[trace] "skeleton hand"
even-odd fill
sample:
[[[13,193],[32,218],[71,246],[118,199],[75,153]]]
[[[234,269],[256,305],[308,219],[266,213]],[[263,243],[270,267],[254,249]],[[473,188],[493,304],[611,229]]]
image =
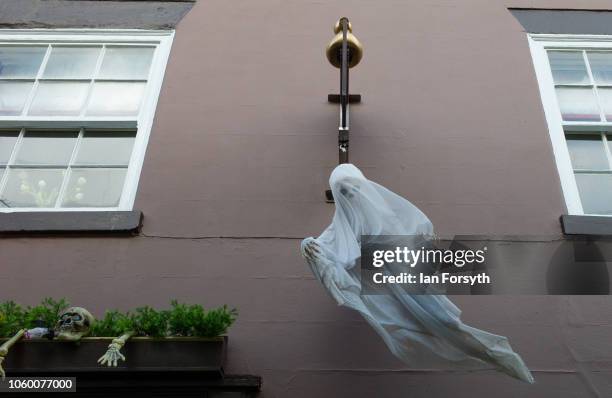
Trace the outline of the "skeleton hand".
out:
[[[5,379],[5,372],[3,368],[2,367],[2,363],[4,359],[4,356],[1,356],[1,352],[0,355],[0,377],[3,382]]]
[[[116,367],[118,360],[125,361],[125,357],[120,351],[123,345],[123,341],[118,341],[118,339],[114,339],[112,343],[109,345],[108,349],[104,355],[98,359],[98,363],[104,366],[105,365],[109,367]]]
[[[126,333],[118,338],[112,340],[112,343],[108,347],[108,349],[104,355],[98,359],[98,363],[104,366],[105,365],[109,367],[116,367],[119,360],[125,361],[125,355],[121,354],[120,350],[124,345],[129,338],[135,334],[134,330]]]
[[[22,338],[26,331],[27,330],[23,329],[17,332],[14,336],[5,342],[0,346],[0,376],[3,381],[5,378],[5,372],[2,367],[2,363],[7,355],[10,348],[18,341]]]

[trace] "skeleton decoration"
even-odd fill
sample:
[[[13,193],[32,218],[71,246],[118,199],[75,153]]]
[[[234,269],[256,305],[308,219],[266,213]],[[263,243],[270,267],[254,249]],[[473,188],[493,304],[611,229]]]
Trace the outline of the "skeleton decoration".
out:
[[[108,349],[104,355],[98,359],[98,363],[102,365],[110,366],[116,367],[119,359],[125,362],[126,358],[120,351],[120,350],[125,344],[127,340],[135,334],[135,331],[130,331],[117,338],[112,340],[111,344],[108,347]]]
[[[425,214],[404,198],[365,178],[359,169],[351,164],[342,164],[333,171],[330,178],[330,184],[335,202],[335,213],[330,226],[317,238],[308,238],[302,241],[302,254],[315,276],[338,303],[359,312],[382,338],[392,353],[409,366],[420,367],[442,366],[463,367],[478,369],[492,368],[529,383],[535,382],[532,375],[518,354],[513,351],[506,337],[496,335],[465,325],[460,318],[461,312],[445,295],[416,295],[408,293],[393,284],[385,286],[386,291],[376,295],[361,295],[362,284],[360,267],[362,239],[372,236],[433,236],[433,226]]]
[[[70,307],[62,312],[53,328],[48,328],[43,325],[30,329],[23,329],[18,331],[15,335],[0,346],[0,376],[4,381],[5,373],[2,364],[9,351],[12,346],[22,339],[27,340],[43,338],[77,342],[89,334],[95,319],[89,311],[81,307]],[[100,365],[111,367],[116,367],[119,360],[125,361],[127,359],[120,351],[130,337],[136,334],[134,331],[129,331],[117,338],[113,339],[105,354],[97,360]]]
[[[88,334],[89,334],[91,326],[95,320],[91,313],[85,309],[80,307],[70,307],[61,314],[59,319],[56,324],[54,332],[54,336],[59,340],[77,341]]]
[[[27,330],[23,329],[18,331],[15,335],[0,346],[0,376],[3,381],[5,378],[5,372],[2,367],[2,363],[7,355],[11,347],[18,341],[23,337]]]
[[[92,314],[87,310],[81,307],[70,307],[62,312],[54,328],[36,327],[32,329],[23,329],[19,331],[10,339],[0,346],[0,377],[4,380],[5,376],[5,372],[1,365],[11,347],[21,339],[38,339],[43,338],[54,339],[69,341],[78,341],[83,337],[89,334],[91,326],[95,320]]]

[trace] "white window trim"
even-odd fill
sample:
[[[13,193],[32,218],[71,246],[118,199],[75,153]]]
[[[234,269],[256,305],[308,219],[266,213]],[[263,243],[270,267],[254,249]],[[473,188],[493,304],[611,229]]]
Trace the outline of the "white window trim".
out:
[[[42,208],[0,208],[1,213],[20,212],[37,212],[58,211],[62,212],[79,211],[111,211],[132,210],[134,203],[157,104],[174,35],[174,30],[104,29],[0,29],[0,44],[10,44],[23,43],[34,44],[73,43],[78,44],[115,43],[143,45],[148,43],[157,47],[153,57],[146,88],[138,117],[134,123],[134,118],[108,117],[87,117],[83,116],[67,117],[36,117],[4,116],[0,117],[0,128],[13,128],[34,127],[57,128],[133,129],[137,132],[120,202],[117,207]]]
[[[540,34],[529,34],[528,39],[547,123],[553,150],[567,209],[569,215],[602,216],[612,217],[608,214],[585,214],[583,209],[565,136],[565,128],[569,128],[573,131],[612,131],[612,122],[564,122],[561,113],[557,100],[551,68],[547,54],[547,49],[570,49],[574,48],[587,49],[612,49],[612,36],[604,35],[562,35]]]

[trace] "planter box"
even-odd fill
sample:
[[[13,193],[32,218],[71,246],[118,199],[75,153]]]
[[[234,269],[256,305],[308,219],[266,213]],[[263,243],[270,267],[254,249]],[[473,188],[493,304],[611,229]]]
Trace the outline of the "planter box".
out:
[[[72,342],[48,340],[35,340],[21,341],[13,346],[3,364],[8,376],[43,375],[68,375],[77,376],[89,373],[106,373],[127,372],[145,375],[164,374],[168,377],[168,373],[185,376],[192,376],[196,373],[199,378],[218,379],[223,378],[227,341],[227,335],[213,339],[172,337],[157,339],[145,337],[137,337],[129,339],[121,351],[126,356],[126,361],[119,361],[117,367],[100,366],[97,361],[106,351],[113,338],[99,337],[84,338],[79,342]]]

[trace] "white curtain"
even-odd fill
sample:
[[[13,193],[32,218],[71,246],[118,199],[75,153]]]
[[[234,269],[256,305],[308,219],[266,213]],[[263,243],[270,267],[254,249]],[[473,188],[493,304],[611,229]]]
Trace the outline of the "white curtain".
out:
[[[505,337],[489,333],[463,324],[460,318],[461,311],[444,295],[413,295],[395,284],[384,284],[385,294],[361,295],[361,274],[359,264],[361,253],[362,236],[402,235],[409,239],[416,239],[420,236],[434,236],[433,226],[425,214],[407,200],[380,185],[365,178],[359,169],[351,164],[343,164],[334,169],[329,180],[335,202],[335,213],[330,226],[317,238],[308,238],[302,241],[301,250],[314,275],[339,304],[358,311],[382,338],[392,353],[412,368],[450,364],[454,367],[477,369],[496,369],[518,379],[531,383],[535,380],[519,355],[514,352]]]

